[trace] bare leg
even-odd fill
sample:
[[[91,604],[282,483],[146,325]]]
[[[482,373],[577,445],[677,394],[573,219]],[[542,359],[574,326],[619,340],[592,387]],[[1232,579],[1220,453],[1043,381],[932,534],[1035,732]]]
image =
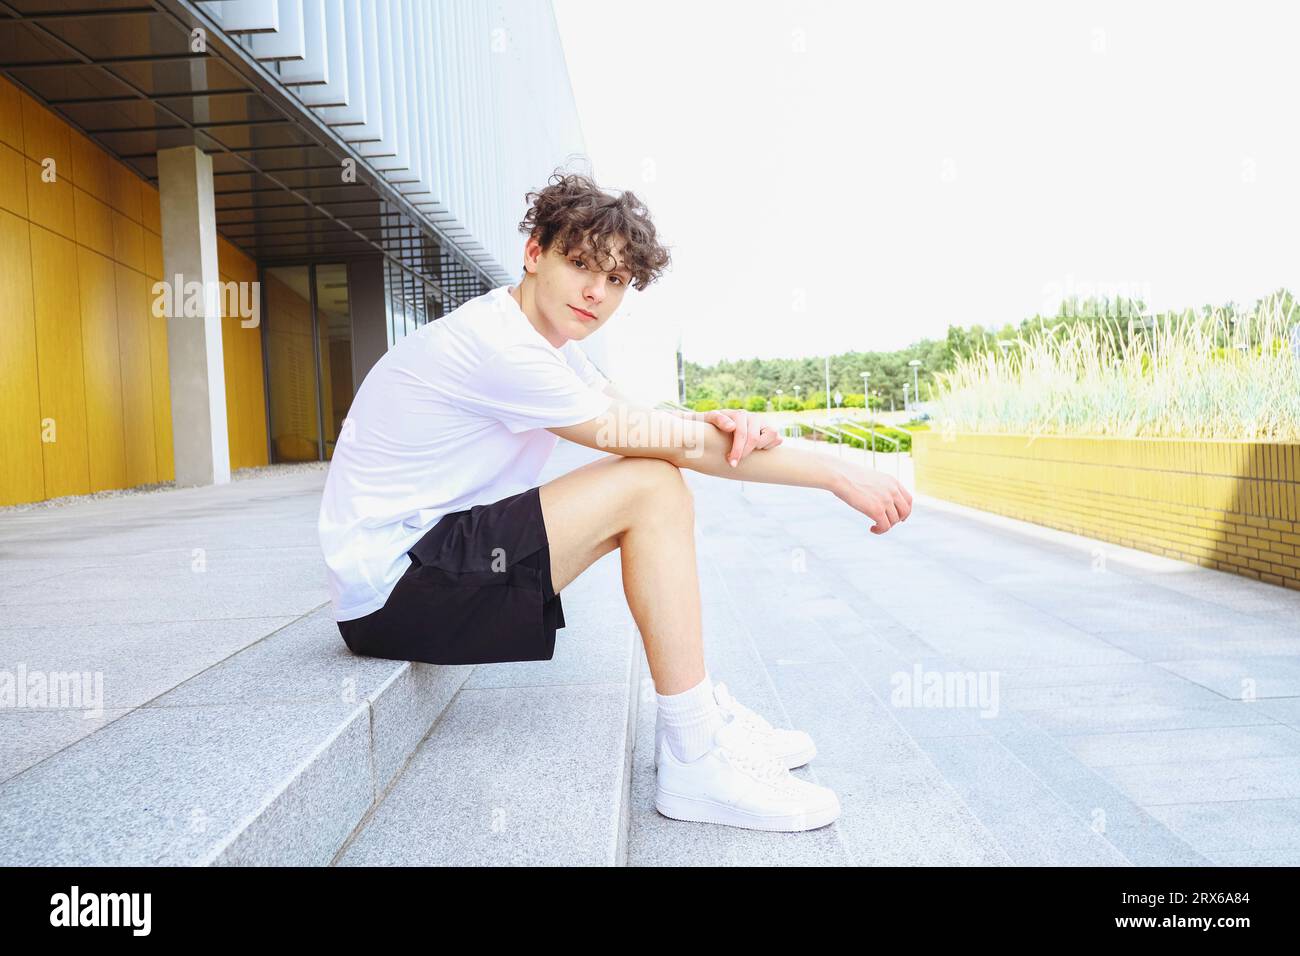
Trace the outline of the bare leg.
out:
[[[595,561],[617,547],[621,549],[622,574],[628,605],[640,630],[657,693],[676,694],[697,685],[705,675],[698,571],[695,550],[693,497],[677,466],[659,459],[610,455],[540,486],[540,497],[550,548],[553,587],[557,593]]]

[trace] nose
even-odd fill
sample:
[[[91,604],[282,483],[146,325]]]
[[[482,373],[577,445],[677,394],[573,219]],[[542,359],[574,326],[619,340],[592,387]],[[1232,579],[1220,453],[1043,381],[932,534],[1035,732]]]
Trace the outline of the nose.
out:
[[[605,297],[606,291],[606,277],[603,273],[591,278],[584,289],[584,297],[587,302],[597,306],[602,302]]]

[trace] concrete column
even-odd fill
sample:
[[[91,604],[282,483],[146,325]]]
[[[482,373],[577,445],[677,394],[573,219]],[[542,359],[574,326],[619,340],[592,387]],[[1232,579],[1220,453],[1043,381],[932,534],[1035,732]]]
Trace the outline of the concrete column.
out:
[[[229,447],[220,309],[217,239],[211,158],[195,146],[185,146],[158,150],[164,282],[172,287],[172,307],[167,317],[169,370],[175,477],[176,486],[223,484],[230,482]],[[198,300],[199,315],[186,315],[186,300]],[[208,293],[189,297],[186,288],[203,290]]]

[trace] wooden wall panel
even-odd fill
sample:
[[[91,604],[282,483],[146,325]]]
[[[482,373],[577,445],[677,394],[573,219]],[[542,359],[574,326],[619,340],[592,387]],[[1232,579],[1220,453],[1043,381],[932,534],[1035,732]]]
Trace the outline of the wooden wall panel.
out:
[[[221,301],[222,313],[221,317],[223,370],[225,381],[225,399],[229,444],[230,465],[232,469],[242,467],[243,447],[243,421],[242,396],[238,387],[239,352],[241,344],[238,334],[238,318],[230,314],[224,296]],[[220,276],[223,283],[232,281],[224,274]]]
[[[223,318],[223,352],[226,381],[227,411],[230,428],[231,469],[268,464],[266,435],[265,392],[263,382],[260,320],[257,326],[244,326],[236,308],[231,308]],[[246,297],[257,295],[251,285],[258,280],[256,263],[225,240],[219,237],[218,246],[221,278],[223,282],[247,282]],[[234,304],[238,306],[238,292]]]
[[[39,164],[47,158],[53,159],[58,179],[72,182],[71,142],[70,127],[52,112],[40,104],[28,94],[19,90],[24,140],[23,152],[30,159]]]
[[[113,213],[109,206],[75,185],[73,190],[74,202],[75,230],[76,241],[81,245],[89,248],[109,259],[114,256],[114,242]]]
[[[112,208],[137,224],[142,223],[142,204],[139,185],[141,181],[139,177],[132,169],[116,159],[109,157],[108,162],[110,181],[110,192],[107,199]]]
[[[83,134],[76,130],[70,130],[72,166],[71,179],[77,187],[107,204],[111,194],[110,189],[111,178],[109,168],[111,157],[100,147]]]
[[[169,363],[166,316],[153,317],[153,283],[161,281],[161,253],[159,245],[159,273],[146,276],[145,291],[147,303],[145,313],[148,318],[152,382],[155,457],[157,464],[157,481],[169,481],[175,478],[173,437],[171,417]],[[152,234],[146,232],[146,240]]]
[[[329,394],[332,400],[326,405],[333,417],[327,420],[328,433],[336,441],[342,430],[342,422],[352,403],[352,351],[350,339],[339,338],[328,341],[329,349],[328,353],[331,371]],[[326,449],[327,457],[332,459],[333,446],[327,443]]]
[[[318,455],[315,396],[312,390],[316,380],[312,373],[313,351],[309,302],[278,278],[267,276],[267,312],[272,318],[267,330],[271,386],[272,431],[277,457],[283,461],[315,460]]]
[[[171,480],[174,474],[166,318],[152,317],[153,283],[163,280],[160,200],[157,189],[9,81],[0,76],[0,293],[9,307],[0,314],[0,437],[5,453],[0,461],[0,505],[39,500],[47,497]],[[232,469],[268,463],[261,327],[244,328],[235,315],[221,322]],[[258,279],[256,263],[223,238],[218,236],[219,269],[224,279],[252,283]],[[41,445],[40,421],[44,415],[56,418],[58,446]],[[41,159],[54,159],[55,182],[43,181]]]
[[[328,459],[332,457],[329,441],[333,436],[332,423],[334,419],[333,402],[333,368],[330,358],[330,340],[328,335],[329,317],[323,311],[317,310],[317,323],[319,343],[319,353],[321,357],[321,420],[326,439],[325,446]]]
[[[0,299],[5,305],[0,311],[0,450],[0,506],[38,500],[46,497],[41,444],[37,346],[33,299],[29,225],[28,221],[0,209]]]
[[[116,305],[114,264],[111,259],[84,247],[77,247],[78,281],[87,401],[88,444],[91,491],[128,487],[125,451],[122,380]]]
[[[60,176],[52,181],[42,179],[42,167],[30,159],[25,161],[28,211],[31,222],[71,240],[76,238],[73,186],[70,179]]]
[[[0,207],[7,210],[24,219],[28,219],[28,211],[26,177],[26,160],[20,151],[4,144],[0,144]]]
[[[158,190],[145,180],[139,180],[139,185],[142,214],[142,225],[149,231],[157,235],[161,236],[161,224],[160,199]]]
[[[19,88],[4,78],[0,76],[0,141],[22,154],[24,147],[24,141],[21,98],[22,94]]]
[[[161,236],[147,229],[143,231],[144,267],[142,271],[151,279],[151,283],[155,281],[161,281],[163,273],[163,258]]]
[[[78,287],[69,277],[77,275],[76,243],[31,223],[32,283],[36,333],[41,418],[53,420],[55,440],[42,442],[46,495],[50,497],[89,493],[90,487],[87,436],[86,400]]]
[[[114,259],[138,272],[143,272],[145,268],[143,230],[139,223],[130,219],[119,212],[113,210],[112,217]]]
[[[120,263],[114,263],[119,341],[123,386],[124,429],[128,482],[131,486],[158,481],[154,418],[153,385],[147,291],[148,286],[143,275]]]

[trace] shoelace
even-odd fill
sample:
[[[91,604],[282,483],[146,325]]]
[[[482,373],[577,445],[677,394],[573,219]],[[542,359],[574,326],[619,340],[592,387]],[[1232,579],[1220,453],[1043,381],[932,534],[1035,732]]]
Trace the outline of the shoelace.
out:
[[[774,728],[762,717],[732,702],[730,711],[734,719],[747,730],[752,740],[761,745],[768,745],[775,732]]]
[[[734,713],[742,725],[757,735],[766,737],[772,735],[773,727],[762,717],[747,711],[735,709]]]
[[[789,790],[793,785],[793,780],[787,768],[774,758],[765,754],[729,749],[724,749],[727,759],[736,766],[750,773],[762,782],[774,785],[784,790]]]
[[[727,695],[727,703],[723,709],[732,711],[743,725],[753,730],[766,734],[772,733],[773,726],[762,716],[746,707],[729,694],[728,690]]]

